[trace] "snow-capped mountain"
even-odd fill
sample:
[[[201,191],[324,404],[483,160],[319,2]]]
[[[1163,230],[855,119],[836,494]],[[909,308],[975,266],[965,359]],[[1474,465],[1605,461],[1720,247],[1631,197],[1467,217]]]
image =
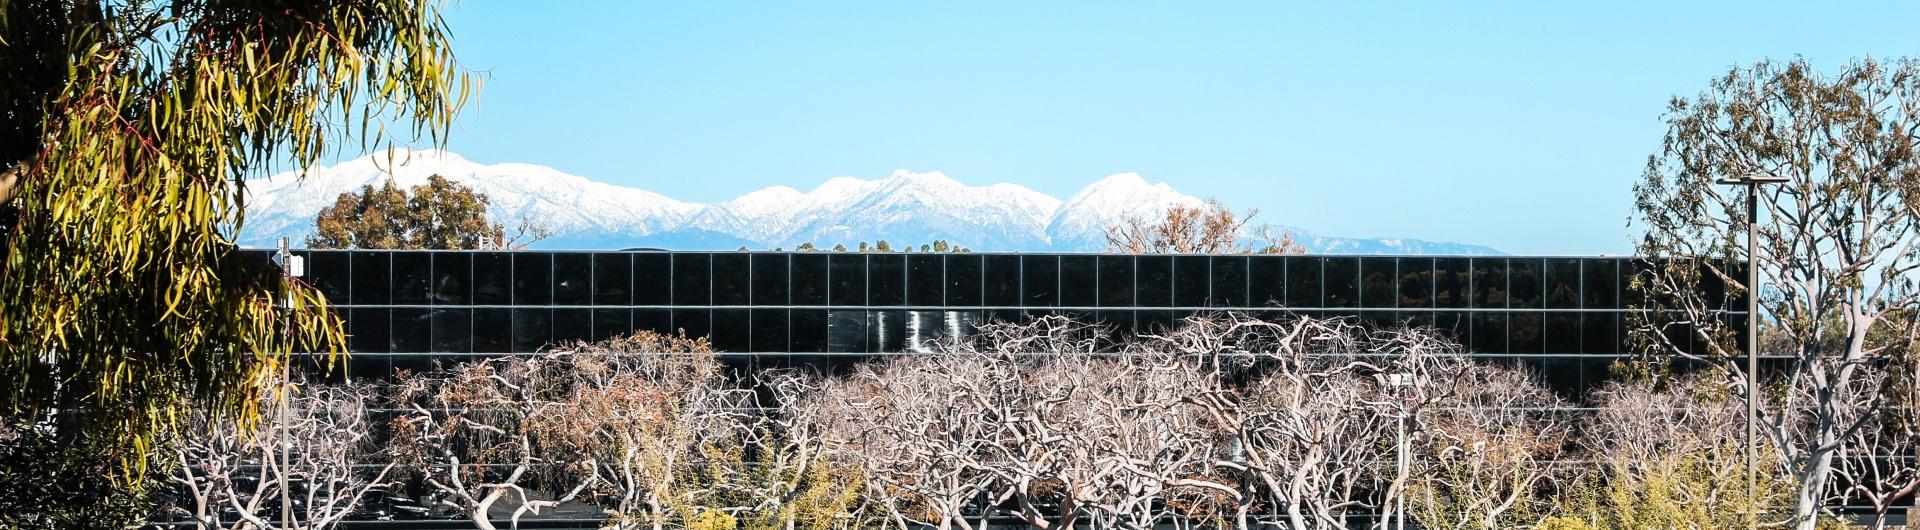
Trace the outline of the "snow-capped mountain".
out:
[[[807,192],[784,186],[767,187],[721,203],[705,204],[680,201],[650,191],[607,184],[534,164],[480,164],[443,150],[392,151],[308,170],[304,178],[293,171],[248,183],[247,222],[241,233],[242,245],[266,247],[281,236],[302,240],[311,233],[316,214],[344,193],[392,179],[400,188],[423,184],[435,173],[488,195],[494,219],[510,223],[523,217],[547,225],[555,235],[535,246],[546,248],[601,249],[640,247],[713,250],[791,248],[808,241],[823,247],[877,240],[917,245],[940,239],[980,251],[1095,251],[1105,246],[1101,228],[1131,217],[1156,215],[1175,204],[1200,204],[1200,199],[1180,193],[1166,183],[1150,183],[1136,173],[1117,174],[1096,181],[1064,201],[1015,184],[969,186],[938,172],[917,173],[901,169],[881,179],[833,178]],[[1325,237],[1294,228],[1277,226],[1312,251],[1360,254],[1498,254],[1496,250],[1481,246],[1399,239],[1360,239]]]

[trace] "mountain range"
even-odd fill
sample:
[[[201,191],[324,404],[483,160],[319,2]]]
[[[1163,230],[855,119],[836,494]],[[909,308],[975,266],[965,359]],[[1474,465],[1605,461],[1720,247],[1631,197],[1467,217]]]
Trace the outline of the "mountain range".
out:
[[[966,185],[942,173],[898,170],[880,179],[831,178],[808,192],[784,186],[767,187],[721,203],[684,202],[651,191],[599,182],[540,165],[519,163],[480,164],[441,150],[393,150],[300,172],[287,172],[247,183],[247,218],[239,239],[244,246],[269,247],[280,236],[302,241],[311,233],[316,214],[344,193],[391,178],[400,188],[423,184],[435,173],[488,195],[492,218],[507,223],[526,217],[550,228],[554,235],[536,244],[535,248],[572,249],[665,248],[679,250],[788,249],[809,241],[823,248],[884,239],[896,246],[928,244],[938,239],[979,251],[1098,251],[1104,247],[1102,228],[1135,216],[1154,216],[1177,204],[1199,204],[1202,200],[1131,172],[1098,179],[1064,200],[1014,184]],[[1500,254],[1496,249],[1478,245],[1393,238],[1349,238],[1321,236],[1295,227],[1268,225],[1273,231],[1290,234],[1311,252],[1346,254]]]

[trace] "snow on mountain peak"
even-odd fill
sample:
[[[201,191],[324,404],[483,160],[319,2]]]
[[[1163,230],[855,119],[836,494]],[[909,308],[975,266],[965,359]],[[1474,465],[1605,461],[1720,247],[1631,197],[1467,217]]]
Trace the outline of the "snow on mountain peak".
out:
[[[305,173],[287,172],[248,182],[248,221],[239,237],[243,245],[265,246],[281,236],[303,239],[311,233],[315,215],[342,194],[391,179],[399,187],[417,186],[436,173],[487,194],[492,217],[506,223],[525,217],[552,227],[555,236],[539,245],[548,248],[621,248],[641,246],[683,249],[713,249],[793,247],[809,241],[823,247],[885,238],[897,246],[928,244],[937,239],[980,250],[1031,251],[1089,251],[1103,247],[1102,228],[1129,217],[1154,215],[1173,205],[1201,203],[1163,182],[1151,183],[1137,173],[1117,173],[1096,181],[1064,200],[1015,184],[967,185],[939,171],[916,172],[902,168],[874,181],[845,176],[831,178],[808,191],[775,185],[712,204],[684,202],[649,191],[598,182],[541,165],[517,163],[482,164],[442,149],[383,151],[332,165],[309,168]],[[1369,241],[1314,237],[1328,248],[1360,253],[1380,246]],[[1400,239],[1383,248],[1402,253],[1417,252],[1434,244]]]

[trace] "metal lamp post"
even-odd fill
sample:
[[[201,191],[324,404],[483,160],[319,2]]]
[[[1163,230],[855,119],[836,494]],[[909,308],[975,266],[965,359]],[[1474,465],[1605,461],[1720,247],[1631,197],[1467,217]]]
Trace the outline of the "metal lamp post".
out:
[[[1757,417],[1757,332],[1759,321],[1758,302],[1757,228],[1758,218],[1758,193],[1760,185],[1783,183],[1790,181],[1787,177],[1755,175],[1747,175],[1742,177],[1718,179],[1716,183],[1730,185],[1742,185],[1746,187],[1747,207],[1746,223],[1747,227],[1747,274],[1746,283],[1747,313],[1746,340],[1746,382],[1747,402],[1745,455],[1747,498],[1750,507],[1754,505],[1757,487],[1756,459]],[[1748,525],[1750,529],[1758,529],[1758,511],[1752,511],[1748,515]]]
[[[1403,396],[1404,389],[1414,386],[1415,376],[1410,373],[1393,373],[1385,375],[1385,384],[1394,396],[1397,410],[1396,443],[1396,472],[1399,480],[1404,481],[1409,471],[1408,447],[1405,404]],[[1405,530],[1406,495],[1404,489],[1395,496],[1395,504],[1396,530]]]

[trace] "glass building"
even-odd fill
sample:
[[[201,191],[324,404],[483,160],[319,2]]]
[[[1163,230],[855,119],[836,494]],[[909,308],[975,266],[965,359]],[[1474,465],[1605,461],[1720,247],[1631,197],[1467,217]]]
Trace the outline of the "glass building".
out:
[[[1606,366],[1628,351],[1623,314],[1637,304],[1625,280],[1641,263],[1632,259],[1606,257],[1292,256],[959,253],[695,252],[634,251],[544,252],[306,250],[307,280],[324,293],[346,319],[354,375],[375,376],[448,358],[528,354],[554,342],[601,339],[640,330],[707,336],[735,362],[772,365],[849,363],[876,355],[911,354],[938,337],[967,333],[977,323],[1058,314],[1104,324],[1117,334],[1163,328],[1190,314],[1243,310],[1264,318],[1291,314],[1354,318],[1367,324],[1431,326],[1452,334],[1476,356],[1531,365],[1557,388],[1576,393],[1605,374]]]

